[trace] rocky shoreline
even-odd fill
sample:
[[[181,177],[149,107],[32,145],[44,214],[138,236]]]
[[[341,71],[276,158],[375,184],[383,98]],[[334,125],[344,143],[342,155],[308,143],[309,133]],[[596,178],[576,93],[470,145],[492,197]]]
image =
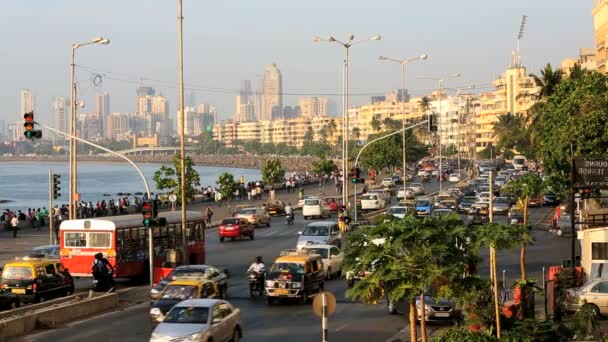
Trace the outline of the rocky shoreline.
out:
[[[310,170],[313,162],[318,159],[315,157],[310,157],[258,156],[245,154],[237,155],[211,155],[189,154],[196,165],[242,168],[253,169],[261,169],[266,160],[279,158],[285,170],[300,172]],[[58,156],[0,156],[0,162],[68,162],[68,155],[60,155]],[[134,163],[170,163],[173,155],[155,155],[153,156],[128,156]],[[78,161],[93,162],[124,162],[124,160],[114,156],[88,155],[78,156]]]

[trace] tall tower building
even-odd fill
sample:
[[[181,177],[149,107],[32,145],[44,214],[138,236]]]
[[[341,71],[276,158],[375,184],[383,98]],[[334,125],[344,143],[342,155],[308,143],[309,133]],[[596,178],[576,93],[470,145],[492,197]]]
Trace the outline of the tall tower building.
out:
[[[35,98],[31,90],[27,89],[23,89],[22,91],[21,89],[21,114],[24,114],[30,112],[35,111]]]
[[[102,137],[106,137],[110,135],[107,129],[107,123],[108,117],[110,113],[110,97],[109,93],[106,92],[96,95],[96,113],[99,120],[99,132]]]
[[[56,97],[53,102],[53,124],[54,128],[62,132],[68,133],[69,125],[68,119],[69,117],[69,101],[62,97]],[[65,139],[64,136],[57,135],[59,139]]]
[[[263,97],[262,120],[270,120],[282,118],[282,75],[276,64],[274,63],[269,66],[266,69],[263,80]]]

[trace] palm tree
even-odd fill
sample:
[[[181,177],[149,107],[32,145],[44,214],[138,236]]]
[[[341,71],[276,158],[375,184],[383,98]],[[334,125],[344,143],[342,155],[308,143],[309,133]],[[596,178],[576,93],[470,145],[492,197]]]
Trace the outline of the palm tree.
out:
[[[574,80],[578,80],[582,79],[587,72],[587,70],[582,68],[580,64],[579,63],[575,63],[573,67],[570,68],[569,73],[569,78]]]
[[[329,136],[332,137],[335,133],[337,129],[337,126],[335,120],[330,120],[326,125]]]
[[[352,131],[353,138],[356,140],[359,140],[361,134],[360,129],[359,127],[354,127]]]
[[[397,130],[401,128],[402,124],[396,120],[393,119],[389,117],[387,117],[382,121],[383,127],[384,125],[385,130],[392,131]]]
[[[421,109],[424,113],[426,113],[431,110],[430,105],[431,101],[429,97],[428,96],[425,96],[419,101],[419,105]]]
[[[559,69],[554,70],[550,63],[546,63],[548,64],[540,72],[540,77],[534,74],[529,74],[533,78],[536,85],[541,88],[538,96],[539,100],[551,96],[554,92],[557,86],[561,81],[563,77],[563,72]]]
[[[314,138],[314,132],[312,127],[308,127],[307,131],[306,132],[304,137],[305,141],[305,142],[309,143],[313,142]]]
[[[375,116],[372,118],[371,125],[372,129],[377,132],[381,130],[382,126],[382,124],[380,120]]]

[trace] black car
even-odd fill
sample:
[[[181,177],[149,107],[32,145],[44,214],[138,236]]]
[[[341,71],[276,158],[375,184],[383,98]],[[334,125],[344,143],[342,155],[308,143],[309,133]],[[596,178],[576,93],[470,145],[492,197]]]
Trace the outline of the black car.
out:
[[[12,309],[17,308],[20,306],[20,302],[17,296],[16,295],[6,291],[2,290],[0,290],[0,310],[8,310]]]
[[[543,195],[543,204],[546,206],[554,206],[559,204],[559,200],[558,200],[556,195],[552,193],[548,193]]]
[[[179,266],[174,269],[166,277],[156,284],[154,284],[150,292],[150,300],[157,300],[158,297],[170,282],[179,278],[179,277],[198,276],[202,276],[207,279],[213,281],[219,289],[221,298],[227,298],[229,272],[226,270],[219,270],[218,268],[208,265],[182,265],[184,266]]]

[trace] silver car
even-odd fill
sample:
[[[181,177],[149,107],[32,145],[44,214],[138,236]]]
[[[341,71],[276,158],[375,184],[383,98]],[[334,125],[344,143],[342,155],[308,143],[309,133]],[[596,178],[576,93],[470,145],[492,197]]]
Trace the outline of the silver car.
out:
[[[153,331],[149,341],[154,342],[185,341],[238,341],[242,336],[242,331],[240,319],[240,310],[224,300],[208,299],[190,299],[178,303],[169,311],[164,319]]]
[[[507,197],[496,197],[494,200],[493,206],[493,210],[492,210],[494,214],[502,214],[507,215],[511,207],[511,202],[509,198]]]
[[[297,250],[301,250],[304,246],[311,245],[333,245],[341,247],[342,236],[337,223],[332,221],[319,221],[308,224],[304,230],[297,233],[300,235],[296,246]]]

